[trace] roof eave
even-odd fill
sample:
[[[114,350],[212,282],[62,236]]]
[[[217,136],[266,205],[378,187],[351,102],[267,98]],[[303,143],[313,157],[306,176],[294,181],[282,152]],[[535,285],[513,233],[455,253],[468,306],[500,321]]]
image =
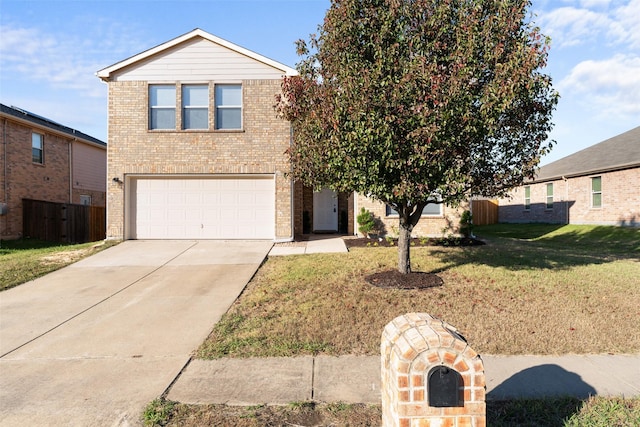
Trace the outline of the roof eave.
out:
[[[568,173],[564,174],[554,175],[542,178],[537,178],[528,182],[533,183],[539,183],[559,180],[579,177],[593,175],[610,172],[640,167],[640,162],[633,162],[626,164],[618,165],[610,167],[595,169],[584,171]]]

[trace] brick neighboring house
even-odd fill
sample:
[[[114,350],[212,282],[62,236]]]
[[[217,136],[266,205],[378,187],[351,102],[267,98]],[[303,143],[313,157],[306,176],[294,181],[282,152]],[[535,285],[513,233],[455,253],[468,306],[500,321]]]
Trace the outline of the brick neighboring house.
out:
[[[18,108],[0,104],[0,111],[2,147],[0,151],[0,163],[2,170],[0,177],[0,239],[14,239],[22,236],[23,226],[23,198],[50,202],[92,205],[104,207],[106,203],[106,143],[88,135],[45,118]]]
[[[392,215],[387,215],[384,206],[354,194],[337,194],[328,190],[316,192],[284,176],[290,168],[285,152],[290,145],[293,131],[290,123],[277,117],[273,107],[284,76],[298,75],[296,70],[196,28],[190,32],[97,72],[97,76],[108,84],[109,116],[107,238],[116,239],[252,239],[289,241],[302,234],[313,232],[339,232],[352,235],[357,228],[355,214],[364,205],[385,221],[398,223]],[[443,224],[447,217],[439,210],[434,217]],[[428,229],[427,221],[423,221],[416,230]],[[438,224],[436,234],[443,228]]]
[[[536,179],[512,191],[511,197],[499,200],[499,222],[508,223],[527,223],[531,222],[569,224],[587,224],[640,226],[640,193],[637,186],[640,181],[640,126],[549,164],[541,167]]]

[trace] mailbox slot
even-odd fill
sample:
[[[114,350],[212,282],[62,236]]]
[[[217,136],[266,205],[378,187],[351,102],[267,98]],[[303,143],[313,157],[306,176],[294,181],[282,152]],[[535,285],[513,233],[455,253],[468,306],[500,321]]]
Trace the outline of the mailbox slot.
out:
[[[427,389],[428,401],[429,406],[434,407],[464,407],[464,385],[462,377],[458,372],[445,366],[435,366],[428,373]]]

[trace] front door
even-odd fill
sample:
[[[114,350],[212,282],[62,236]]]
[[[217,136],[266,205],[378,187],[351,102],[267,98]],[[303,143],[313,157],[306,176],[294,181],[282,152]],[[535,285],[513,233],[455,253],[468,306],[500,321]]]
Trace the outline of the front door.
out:
[[[328,232],[338,232],[338,202],[337,193],[329,189],[324,189],[319,192],[313,192],[313,231]]]

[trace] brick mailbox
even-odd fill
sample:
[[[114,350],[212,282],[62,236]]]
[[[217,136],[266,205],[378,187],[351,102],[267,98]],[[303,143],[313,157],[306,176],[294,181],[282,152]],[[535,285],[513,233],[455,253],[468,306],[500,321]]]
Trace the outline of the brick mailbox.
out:
[[[481,358],[467,343],[454,327],[426,313],[409,313],[392,320],[384,329],[381,342],[382,412],[382,426],[387,427],[484,427],[486,423],[485,384],[484,367]]]

